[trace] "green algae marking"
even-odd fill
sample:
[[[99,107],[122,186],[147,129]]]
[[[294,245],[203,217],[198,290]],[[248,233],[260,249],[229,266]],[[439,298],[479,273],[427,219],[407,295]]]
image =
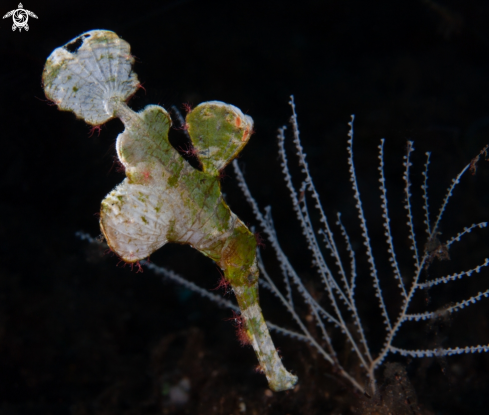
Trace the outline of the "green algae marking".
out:
[[[43,82],[45,90],[47,89],[45,88],[51,88],[54,80],[59,77],[59,74],[64,64],[53,64],[53,62],[49,60],[48,60],[44,69],[43,74]],[[50,94],[46,90],[46,96],[47,94],[50,98]]]
[[[178,237],[177,233],[175,229],[176,220],[175,219],[171,219],[169,223],[168,229],[166,235],[166,239],[169,241],[178,241]]]
[[[147,200],[147,195],[143,194],[142,192],[138,192],[138,194],[137,199],[143,203],[145,203]]]

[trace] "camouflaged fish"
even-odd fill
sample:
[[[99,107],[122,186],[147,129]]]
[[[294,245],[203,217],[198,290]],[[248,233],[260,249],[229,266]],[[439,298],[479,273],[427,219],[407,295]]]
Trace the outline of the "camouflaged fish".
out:
[[[227,282],[231,284],[241,310],[242,335],[253,347],[272,390],[279,391],[293,388],[298,379],[285,369],[274,346],[260,308],[258,297],[258,270],[256,260],[256,242],[254,236],[226,204],[220,190],[219,173],[241,151],[251,136],[254,121],[234,106],[217,101],[205,102],[194,108],[186,117],[186,125],[198,158],[202,165],[202,170],[195,169],[173,148],[168,139],[168,133],[172,123],[170,116],[162,106],[150,105],[136,114],[126,103],[140,86],[136,75],[132,70],[133,59],[129,44],[110,31],[96,30],[82,34],[64,46],[54,50],[47,60],[43,74],[43,82],[46,96],[62,110],[71,111],[91,125],[98,126],[117,116],[124,123],[125,129],[117,138],[116,148],[119,159],[125,168],[126,178],[101,203],[100,225],[110,248],[126,262],[133,263],[145,258],[168,242],[190,245],[215,261],[222,269]]]

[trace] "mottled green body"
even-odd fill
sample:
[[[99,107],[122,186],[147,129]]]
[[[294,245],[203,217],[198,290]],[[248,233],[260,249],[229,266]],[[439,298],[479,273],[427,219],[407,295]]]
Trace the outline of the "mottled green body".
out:
[[[124,103],[138,86],[136,75],[130,70],[132,59],[129,53],[129,45],[112,32],[94,31],[81,36],[83,43],[75,54],[63,48],[56,49],[48,59],[43,75],[46,95],[62,109],[72,111],[92,124],[117,117],[123,121],[126,130],[117,137],[117,154],[126,171],[126,179],[102,200],[100,224],[109,246],[126,262],[135,262],[147,257],[168,242],[189,244],[218,263],[234,291],[241,310],[247,338],[253,346],[271,388],[276,391],[291,389],[298,379],[286,371],[273,345],[258,302],[258,269],[256,263],[256,244],[253,234],[230,210],[223,199],[220,189],[219,173],[241,150],[250,138],[254,121],[234,106],[215,101],[201,104],[188,114],[186,121],[190,137],[203,167],[202,172],[190,166],[170,144],[167,138],[172,119],[163,107],[151,105],[137,114]]]

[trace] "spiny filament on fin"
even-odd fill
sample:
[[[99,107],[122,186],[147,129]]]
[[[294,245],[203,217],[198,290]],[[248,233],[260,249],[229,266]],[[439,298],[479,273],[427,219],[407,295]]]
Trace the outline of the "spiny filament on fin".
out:
[[[185,147],[179,147],[180,152],[187,156],[188,157],[198,158],[198,150],[190,144],[186,144]]]
[[[147,92],[145,87],[142,85],[145,83],[139,83],[137,86],[138,89],[141,89],[145,92],[145,96]]]
[[[141,264],[140,261],[132,262],[128,262],[121,258],[119,258],[119,263],[118,261],[117,266],[122,263],[124,269],[127,265],[131,269],[129,270],[134,271],[134,267],[136,267],[136,273],[142,273],[144,272]],[[114,253],[111,249],[109,250]],[[115,253],[116,255],[118,254],[116,253]]]
[[[192,111],[193,107],[190,103],[184,103],[183,102],[182,107],[185,111],[186,113],[190,113]]]
[[[256,243],[258,247],[263,248],[266,246],[264,238],[261,236],[261,232],[256,231],[255,233],[254,231],[254,236]]]
[[[234,327],[236,331],[236,335],[241,346],[251,345],[251,340],[247,332],[245,320],[243,316],[233,311],[232,312],[233,316],[224,321],[232,321]]]
[[[222,289],[224,293],[224,295],[228,295],[229,293],[233,292],[232,287],[230,281],[224,276],[225,275],[221,273],[220,272],[221,276],[218,282],[218,285],[214,288],[211,290],[218,290]]]
[[[95,131],[97,133],[97,137],[100,137],[101,130],[102,126],[100,125],[94,125],[96,126],[91,126],[89,130],[89,138],[90,138],[94,135]]]

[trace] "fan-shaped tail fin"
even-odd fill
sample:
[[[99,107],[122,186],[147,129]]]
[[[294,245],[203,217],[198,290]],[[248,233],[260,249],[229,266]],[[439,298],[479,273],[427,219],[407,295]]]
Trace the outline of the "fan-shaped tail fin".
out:
[[[58,105],[60,110],[71,111],[91,125],[100,125],[114,117],[115,104],[126,101],[137,91],[139,84],[137,76],[132,70],[134,59],[131,55],[129,44],[117,36],[114,32],[102,30],[95,30],[84,33],[63,46],[54,50],[47,60],[43,73],[43,79],[44,89],[47,97]]]

